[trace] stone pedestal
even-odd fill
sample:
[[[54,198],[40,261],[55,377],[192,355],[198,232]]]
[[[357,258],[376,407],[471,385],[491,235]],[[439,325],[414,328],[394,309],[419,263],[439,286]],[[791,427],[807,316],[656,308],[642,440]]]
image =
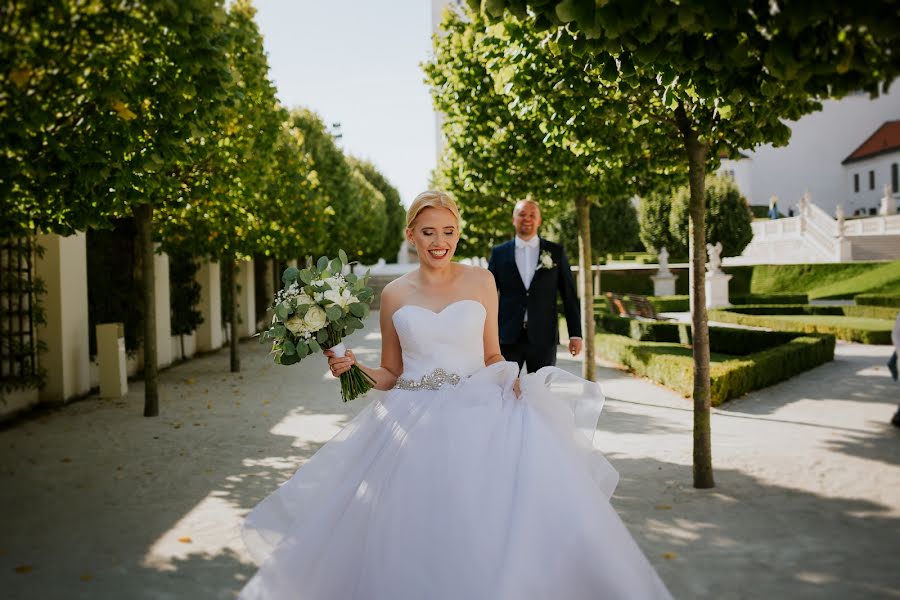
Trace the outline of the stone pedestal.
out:
[[[118,398],[127,395],[128,388],[124,328],[122,323],[108,323],[96,325],[97,351],[97,359],[99,368],[100,390],[100,396],[106,398]]]
[[[254,263],[252,259],[240,262],[237,276],[239,289],[238,296],[238,312],[239,316],[238,333],[239,339],[248,337],[256,333],[256,320]]]
[[[170,365],[173,359],[171,344],[166,342],[171,339],[171,311],[169,265],[169,257],[164,253],[155,253],[154,258],[155,313],[157,348],[157,363],[160,368]]]
[[[195,277],[201,288],[201,296],[199,309],[203,317],[203,322],[197,327],[196,335],[197,351],[203,351],[215,350],[223,346],[223,330],[221,316],[221,295],[220,264],[216,262],[203,261]]]
[[[658,272],[657,275],[650,276],[654,283],[654,296],[671,296],[676,294],[676,289],[675,285],[678,276],[673,274],[670,272]]]
[[[733,277],[721,271],[715,271],[711,272],[707,272],[705,282],[706,308],[714,308],[731,306],[729,299],[728,281]]]
[[[65,237],[53,234],[38,234],[37,241],[44,249],[43,256],[35,260],[35,274],[45,283],[46,291],[43,300],[46,323],[36,329],[38,338],[46,343],[47,351],[41,354],[37,360],[46,373],[46,384],[39,392],[41,402],[61,402],[83,395],[90,390],[90,372],[87,282],[86,237],[83,232]]]

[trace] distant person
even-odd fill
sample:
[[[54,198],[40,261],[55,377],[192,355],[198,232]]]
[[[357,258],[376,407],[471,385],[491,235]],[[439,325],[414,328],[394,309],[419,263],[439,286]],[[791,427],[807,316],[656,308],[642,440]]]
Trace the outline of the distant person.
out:
[[[894,347],[894,351],[887,364],[892,377],[894,381],[898,381],[898,352],[900,352],[900,311],[898,313],[892,333],[892,340]],[[900,406],[899,406],[891,421],[894,426],[900,427]]]
[[[788,217],[793,217],[794,215],[794,211],[792,207],[789,207],[788,213]]]
[[[778,197],[773,195],[770,199],[769,204],[768,217],[771,219],[775,219],[779,218],[778,208],[777,205]]]

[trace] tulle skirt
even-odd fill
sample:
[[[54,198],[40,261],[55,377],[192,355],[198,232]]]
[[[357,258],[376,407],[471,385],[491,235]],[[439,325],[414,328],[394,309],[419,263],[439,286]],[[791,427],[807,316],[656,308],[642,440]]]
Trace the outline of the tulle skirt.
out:
[[[284,484],[247,515],[243,538],[261,568],[239,595],[241,599],[348,600],[547,600],[669,598],[669,593],[608,502],[619,476],[591,442],[603,400],[599,387],[551,366],[522,378],[522,397],[516,398],[511,387],[518,373],[515,363],[499,363],[483,369],[456,385],[435,391],[392,390],[370,404]]]

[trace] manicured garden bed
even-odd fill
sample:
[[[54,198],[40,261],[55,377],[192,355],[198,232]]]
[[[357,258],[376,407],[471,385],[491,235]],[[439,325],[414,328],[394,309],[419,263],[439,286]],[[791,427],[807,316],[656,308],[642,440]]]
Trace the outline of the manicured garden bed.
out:
[[[799,373],[833,360],[835,339],[833,335],[805,335],[801,333],[775,332],[718,327],[710,327],[711,364],[711,403],[715,406],[725,401],[790,378]],[[597,352],[602,357],[689,397],[693,388],[693,358],[689,343],[690,327],[684,324],[654,323],[601,315],[597,326],[603,330],[596,335]]]
[[[891,333],[897,313],[897,308],[878,306],[828,306],[806,305],[747,305],[709,311],[709,320],[751,326],[771,328],[780,331],[832,334],[843,340],[872,344],[891,344]]]

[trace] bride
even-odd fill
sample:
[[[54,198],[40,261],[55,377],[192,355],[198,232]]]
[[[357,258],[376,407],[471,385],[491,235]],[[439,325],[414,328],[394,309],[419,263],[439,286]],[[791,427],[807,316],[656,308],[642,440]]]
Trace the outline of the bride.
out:
[[[408,210],[406,237],[419,254],[420,268],[390,283],[382,292],[380,314],[382,353],[379,369],[359,364],[351,351],[341,359],[328,352],[330,370],[336,377],[357,363],[387,393],[375,399],[293,476],[247,515],[243,536],[260,569],[241,592],[241,599],[388,600],[573,600],[670,598],[669,593],[608,502],[619,476],[591,442],[603,400],[599,386],[551,366],[518,379],[518,367],[501,357],[498,336],[498,299],[493,277],[487,270],[451,262],[461,232],[457,204],[444,192],[423,192]]]

